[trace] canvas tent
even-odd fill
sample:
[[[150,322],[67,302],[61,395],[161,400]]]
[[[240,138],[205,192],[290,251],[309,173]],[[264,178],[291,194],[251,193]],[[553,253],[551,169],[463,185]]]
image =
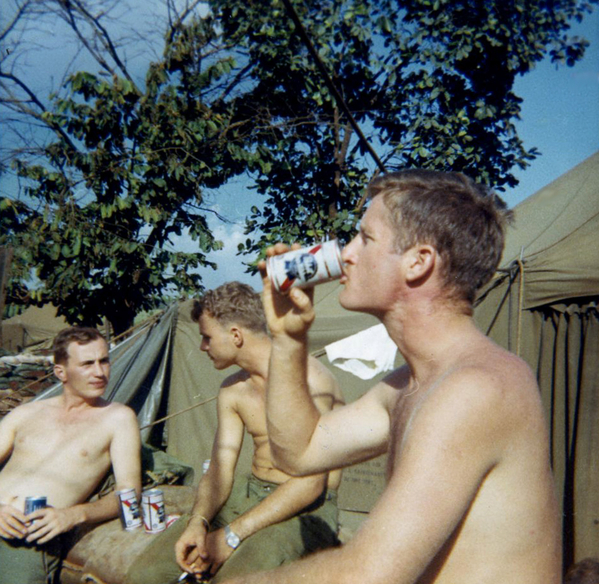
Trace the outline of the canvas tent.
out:
[[[11,353],[19,352],[28,347],[42,343],[48,344],[57,333],[68,325],[65,319],[56,315],[57,308],[49,304],[42,307],[30,307],[21,314],[2,321],[1,331],[2,335],[2,348]]]
[[[480,297],[475,316],[482,329],[501,345],[522,356],[537,375],[551,431],[551,458],[563,511],[565,565],[589,556],[596,556],[599,549],[599,219],[599,152],[515,207],[515,223],[509,230],[499,273]]]

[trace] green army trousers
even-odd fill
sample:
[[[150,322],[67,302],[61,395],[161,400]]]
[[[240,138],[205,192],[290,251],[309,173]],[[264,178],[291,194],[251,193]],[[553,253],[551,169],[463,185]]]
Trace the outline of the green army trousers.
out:
[[[337,538],[338,522],[337,495],[335,491],[328,491],[316,502],[301,513],[283,522],[267,527],[244,540],[212,579],[211,583],[216,584],[229,578],[258,571],[272,569],[318,550],[340,544]],[[166,584],[175,583],[181,573],[175,559],[174,546],[187,525],[188,516],[183,516],[166,530],[161,532],[129,569],[124,584]],[[228,500],[212,523],[211,530],[223,527],[268,497],[278,485],[251,476],[246,480],[237,480]]]

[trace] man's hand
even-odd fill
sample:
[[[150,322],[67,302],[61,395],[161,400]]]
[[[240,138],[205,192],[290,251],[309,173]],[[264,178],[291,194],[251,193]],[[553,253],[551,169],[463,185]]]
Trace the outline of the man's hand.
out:
[[[207,557],[206,561],[209,566],[209,570],[210,576],[214,576],[223,563],[231,556],[234,551],[226,542],[224,529],[219,529],[208,534],[206,540]]]
[[[262,298],[269,329],[273,337],[284,335],[294,338],[301,338],[306,335],[315,317],[312,300],[313,296],[313,288],[303,289],[291,288],[288,294],[280,294],[273,287],[267,275],[266,268],[266,262],[262,261],[258,265],[263,282],[263,289]],[[296,244],[290,248],[283,244],[278,244],[266,250],[267,257],[279,255],[300,247]]]
[[[187,572],[192,573],[199,574],[209,569],[210,565],[207,561],[208,555],[206,549],[206,544],[207,534],[205,525],[201,522],[195,523],[193,517],[175,545],[176,560],[181,569]]]
[[[29,542],[36,542],[40,544],[46,543],[58,535],[70,530],[84,521],[84,519],[77,507],[61,508],[46,507],[35,511],[26,516],[27,523],[29,521],[27,540]]]
[[[28,533],[26,516],[16,508],[7,504],[0,504],[0,537],[7,539],[22,539],[26,537]]]

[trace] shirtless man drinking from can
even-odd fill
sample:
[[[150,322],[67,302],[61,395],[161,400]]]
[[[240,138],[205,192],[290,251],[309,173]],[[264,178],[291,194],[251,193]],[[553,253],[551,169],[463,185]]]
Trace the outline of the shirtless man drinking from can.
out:
[[[264,306],[273,340],[267,388],[268,429],[274,461],[287,473],[299,475],[324,472],[388,453],[388,485],[355,536],[343,547],[324,551],[274,571],[237,578],[233,582],[281,584],[314,582],[392,584],[560,584],[561,580],[561,549],[560,520],[549,461],[548,434],[539,392],[534,375],[522,360],[492,342],[475,325],[472,317],[475,294],[494,275],[503,250],[505,212],[494,195],[462,174],[412,170],[381,176],[369,186],[370,202],[355,238],[342,251],[345,269],[339,301],[347,309],[373,314],[381,320],[407,362],[359,399],[343,407],[321,414],[312,405],[306,386],[307,338],[314,313],[310,292],[293,288],[287,297],[274,291],[264,272]],[[288,247],[278,244],[269,254],[284,253]],[[289,423],[288,411],[293,411],[293,423]]]

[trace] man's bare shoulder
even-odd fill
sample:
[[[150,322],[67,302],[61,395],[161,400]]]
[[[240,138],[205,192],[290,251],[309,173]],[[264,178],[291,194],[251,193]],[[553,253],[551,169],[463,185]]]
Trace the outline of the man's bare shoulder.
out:
[[[103,416],[112,423],[116,424],[125,423],[131,424],[132,423],[137,423],[137,417],[135,411],[130,407],[124,404],[117,402],[107,402],[102,411]]]
[[[308,382],[311,394],[315,397],[324,394],[329,394],[335,397],[335,401],[339,403],[343,403],[343,397],[336,378],[330,370],[321,362],[317,358],[310,356],[308,360]]]
[[[42,400],[31,401],[20,405],[13,409],[3,418],[2,423],[6,426],[18,426],[24,423],[29,423],[31,420],[44,415],[50,410],[58,407],[58,398],[55,397]]]
[[[334,379],[334,376],[330,370],[318,359],[311,355],[308,358],[308,371],[309,375],[314,374],[323,376],[329,378]]]
[[[496,392],[497,397],[504,397],[516,392],[520,394],[524,391],[539,390],[532,370],[525,361],[513,353],[506,350],[490,341],[480,350],[464,355],[448,371],[447,380],[459,386],[464,386],[465,390],[472,387],[491,395]]]
[[[241,369],[225,378],[221,384],[218,397],[219,401],[229,401],[238,399],[244,395],[247,391],[252,389],[252,386],[249,374],[245,370]]]
[[[542,434],[544,421],[542,405],[535,378],[527,364],[517,356],[498,347],[489,347],[483,351],[470,355],[465,355],[430,383],[415,388],[417,392],[412,417],[422,415],[441,432],[441,428],[451,432],[455,431],[474,440],[483,434],[495,447],[505,446],[504,438],[511,442],[518,437],[523,439],[533,431]]]

